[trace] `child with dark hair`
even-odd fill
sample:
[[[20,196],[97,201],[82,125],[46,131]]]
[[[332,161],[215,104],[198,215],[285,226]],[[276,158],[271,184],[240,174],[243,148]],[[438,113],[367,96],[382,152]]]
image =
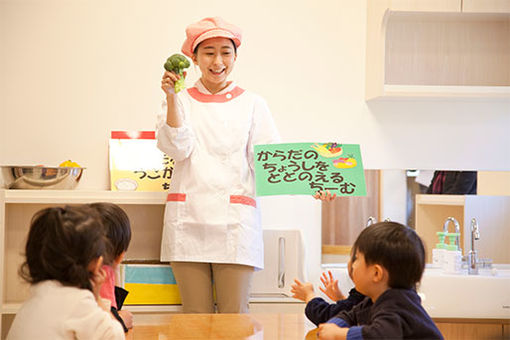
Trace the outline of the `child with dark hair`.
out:
[[[421,305],[421,301],[416,291],[416,285],[420,282],[425,266],[425,252],[423,244],[419,236],[410,228],[395,222],[380,222],[367,228],[362,231],[353,245],[352,276],[356,289],[368,297],[349,311],[343,311],[326,323],[319,326],[318,339],[444,339],[430,317]]]
[[[109,254],[109,260],[103,265],[103,269],[106,273],[106,277],[105,284],[101,287],[100,296],[105,299],[109,300],[111,304],[111,312],[120,323],[126,332],[133,327],[133,318],[132,313],[121,309],[128,292],[119,286],[116,285],[115,274],[128,248],[131,238],[131,231],[129,218],[122,208],[115,204],[103,202],[89,204],[89,206],[97,212],[102,222],[105,234],[109,242],[108,252]]]
[[[20,269],[20,276],[31,284],[31,295],[23,304],[16,316],[7,336],[7,340],[36,339],[125,339],[122,328],[99,297],[99,291],[105,277],[102,266],[107,244],[102,228],[101,223],[92,209],[84,207],[73,207],[67,206],[63,208],[46,208],[35,214],[32,220],[25,249],[25,260]]]

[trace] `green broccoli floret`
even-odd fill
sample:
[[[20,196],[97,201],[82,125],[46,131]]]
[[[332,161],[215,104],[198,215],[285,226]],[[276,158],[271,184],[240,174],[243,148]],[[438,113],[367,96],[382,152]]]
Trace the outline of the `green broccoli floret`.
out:
[[[174,86],[175,93],[177,93],[185,88],[184,77],[183,70],[189,67],[190,63],[188,59],[184,56],[180,54],[174,54],[168,58],[164,65],[164,67],[167,71],[172,72],[181,76],[175,83]]]

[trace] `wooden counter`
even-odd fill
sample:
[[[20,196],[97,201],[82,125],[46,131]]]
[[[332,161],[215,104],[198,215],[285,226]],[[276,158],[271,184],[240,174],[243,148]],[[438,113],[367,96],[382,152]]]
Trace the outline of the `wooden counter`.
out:
[[[220,340],[241,339],[260,340],[264,339],[293,340],[303,339],[308,340],[315,340],[317,336],[317,329],[302,313],[296,314],[278,313],[230,314],[159,314],[150,313],[146,314],[135,314],[135,326],[126,336],[126,340],[177,339],[181,340],[198,339],[215,339]],[[434,318],[436,324],[446,340],[469,339],[509,339],[510,320],[506,319],[468,319]]]
[[[134,328],[128,332],[126,339],[131,340],[168,339],[215,339],[219,340],[236,339],[250,339],[254,340],[265,339],[293,340],[300,339],[316,339],[316,329],[306,318],[303,314],[156,314],[151,314],[144,318],[142,314],[136,316]]]

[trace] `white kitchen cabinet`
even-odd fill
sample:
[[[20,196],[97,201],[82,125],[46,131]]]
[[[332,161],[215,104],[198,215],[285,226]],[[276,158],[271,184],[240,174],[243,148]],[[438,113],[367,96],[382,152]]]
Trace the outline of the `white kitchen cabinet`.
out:
[[[367,2],[366,90],[366,100],[379,99],[440,98],[495,98],[506,101],[510,100],[510,7],[510,1],[460,1],[378,0]]]
[[[427,12],[452,12],[475,13],[510,13],[510,0],[425,0],[389,0],[389,8],[393,11],[404,11]]]
[[[510,0],[462,0],[462,12],[469,13],[510,13]]]
[[[393,11],[409,11],[432,12],[460,12],[462,5],[461,0],[425,0],[427,1],[419,0],[389,0],[389,8]],[[372,1],[368,1],[369,3]]]
[[[508,225],[510,218],[510,196],[459,195],[416,195],[416,230],[425,243],[428,264],[432,262],[432,250],[439,241],[435,232],[442,231],[445,220],[450,216],[455,218],[460,223],[460,242],[463,255],[467,255],[471,247],[471,218],[477,218],[480,234],[480,239],[475,241],[475,248],[478,252],[478,258],[490,258],[495,263],[510,263],[510,229]],[[449,231],[454,232],[453,224],[449,224]]]

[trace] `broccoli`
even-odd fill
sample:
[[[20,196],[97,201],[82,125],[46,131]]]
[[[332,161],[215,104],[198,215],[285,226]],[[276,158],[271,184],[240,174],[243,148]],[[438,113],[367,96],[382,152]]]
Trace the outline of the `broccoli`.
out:
[[[184,77],[183,70],[189,67],[190,63],[188,59],[184,56],[180,54],[174,54],[168,58],[164,65],[164,67],[167,71],[172,72],[181,76],[175,83],[174,86],[175,93],[177,93],[185,88]]]

